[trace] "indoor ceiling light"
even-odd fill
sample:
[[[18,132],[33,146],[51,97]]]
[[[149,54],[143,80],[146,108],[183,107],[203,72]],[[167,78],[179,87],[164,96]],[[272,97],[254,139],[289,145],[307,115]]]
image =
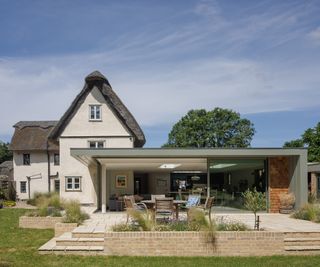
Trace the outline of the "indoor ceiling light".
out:
[[[230,167],[238,165],[236,164],[217,164],[209,167],[215,169],[220,169]]]
[[[194,181],[198,181],[202,178],[199,176],[195,175],[191,177],[191,180]]]
[[[158,168],[165,169],[173,169],[181,165],[182,164],[163,164]]]
[[[206,172],[194,170],[179,170],[171,172],[174,173],[179,173],[194,174],[202,174],[200,173],[206,174]]]

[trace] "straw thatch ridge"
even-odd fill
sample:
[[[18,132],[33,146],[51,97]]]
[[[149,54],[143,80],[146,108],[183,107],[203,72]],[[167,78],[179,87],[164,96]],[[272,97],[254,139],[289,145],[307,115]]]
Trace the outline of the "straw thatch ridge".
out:
[[[87,95],[89,94],[94,87],[98,88],[104,97],[107,103],[131,134],[134,138],[134,147],[142,147],[145,143],[145,137],[142,130],[133,116],[116,94],[112,89],[110,84],[106,78],[98,71],[94,71],[85,78],[85,84],[83,89],[77,96],[51,133],[49,138],[56,140],[63,131],[85,100]]]
[[[57,125],[58,121],[20,121],[14,125],[15,131],[10,144],[10,150],[19,151],[37,150],[38,151],[47,150],[55,151],[59,150],[59,146],[58,142],[54,141],[48,141],[49,135],[55,126]]]

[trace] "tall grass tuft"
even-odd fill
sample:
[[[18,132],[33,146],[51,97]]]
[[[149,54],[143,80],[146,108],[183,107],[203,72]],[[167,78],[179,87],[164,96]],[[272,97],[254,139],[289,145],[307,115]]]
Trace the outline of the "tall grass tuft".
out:
[[[312,204],[308,203],[300,209],[292,214],[292,217],[298,219],[306,220],[314,222],[320,222],[320,209],[319,205],[315,204]]]
[[[75,200],[68,200],[70,201],[65,201],[64,206],[65,212],[65,216],[63,221],[67,223],[76,223],[80,224],[84,222],[84,220],[88,219],[91,217],[89,215],[81,210],[81,207],[79,201]]]

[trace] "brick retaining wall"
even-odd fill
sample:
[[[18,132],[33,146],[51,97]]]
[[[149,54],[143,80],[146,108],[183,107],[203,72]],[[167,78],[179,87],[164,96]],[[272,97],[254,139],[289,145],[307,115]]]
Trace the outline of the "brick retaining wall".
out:
[[[60,223],[56,223],[54,227],[55,233],[55,237],[61,236],[63,234],[67,232],[72,232],[72,230],[73,230],[77,227],[77,223],[62,223],[58,222]]]
[[[208,235],[200,232],[107,232],[105,236],[105,250],[112,255],[145,256],[249,256],[278,255],[284,253],[284,234],[277,232],[259,232],[253,231],[251,232],[220,232],[216,233],[216,238],[215,245],[208,241]]]
[[[21,216],[19,219],[19,227],[21,228],[25,228],[44,229],[54,229],[56,223],[62,222],[62,217],[35,217]]]

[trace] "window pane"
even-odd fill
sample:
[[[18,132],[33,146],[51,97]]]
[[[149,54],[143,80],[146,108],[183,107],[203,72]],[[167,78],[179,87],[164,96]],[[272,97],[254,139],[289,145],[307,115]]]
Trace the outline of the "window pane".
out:
[[[54,182],[55,192],[59,192],[60,190],[60,180],[55,180]]]
[[[60,161],[60,159],[59,154],[54,154],[54,165],[59,165]]]
[[[96,106],[96,119],[100,119],[100,113],[101,115],[100,110],[100,106]]]
[[[26,183],[27,182],[23,181],[21,182],[20,183],[20,192],[22,193],[26,193]]]
[[[23,154],[23,164],[26,165],[30,165],[30,154]]]
[[[92,141],[89,142],[89,147],[92,148],[96,148],[96,142]]]
[[[98,143],[98,148],[103,148],[104,147],[104,143],[105,142],[101,141],[99,142]]]
[[[90,119],[95,119],[95,107],[94,106],[90,106]]]

